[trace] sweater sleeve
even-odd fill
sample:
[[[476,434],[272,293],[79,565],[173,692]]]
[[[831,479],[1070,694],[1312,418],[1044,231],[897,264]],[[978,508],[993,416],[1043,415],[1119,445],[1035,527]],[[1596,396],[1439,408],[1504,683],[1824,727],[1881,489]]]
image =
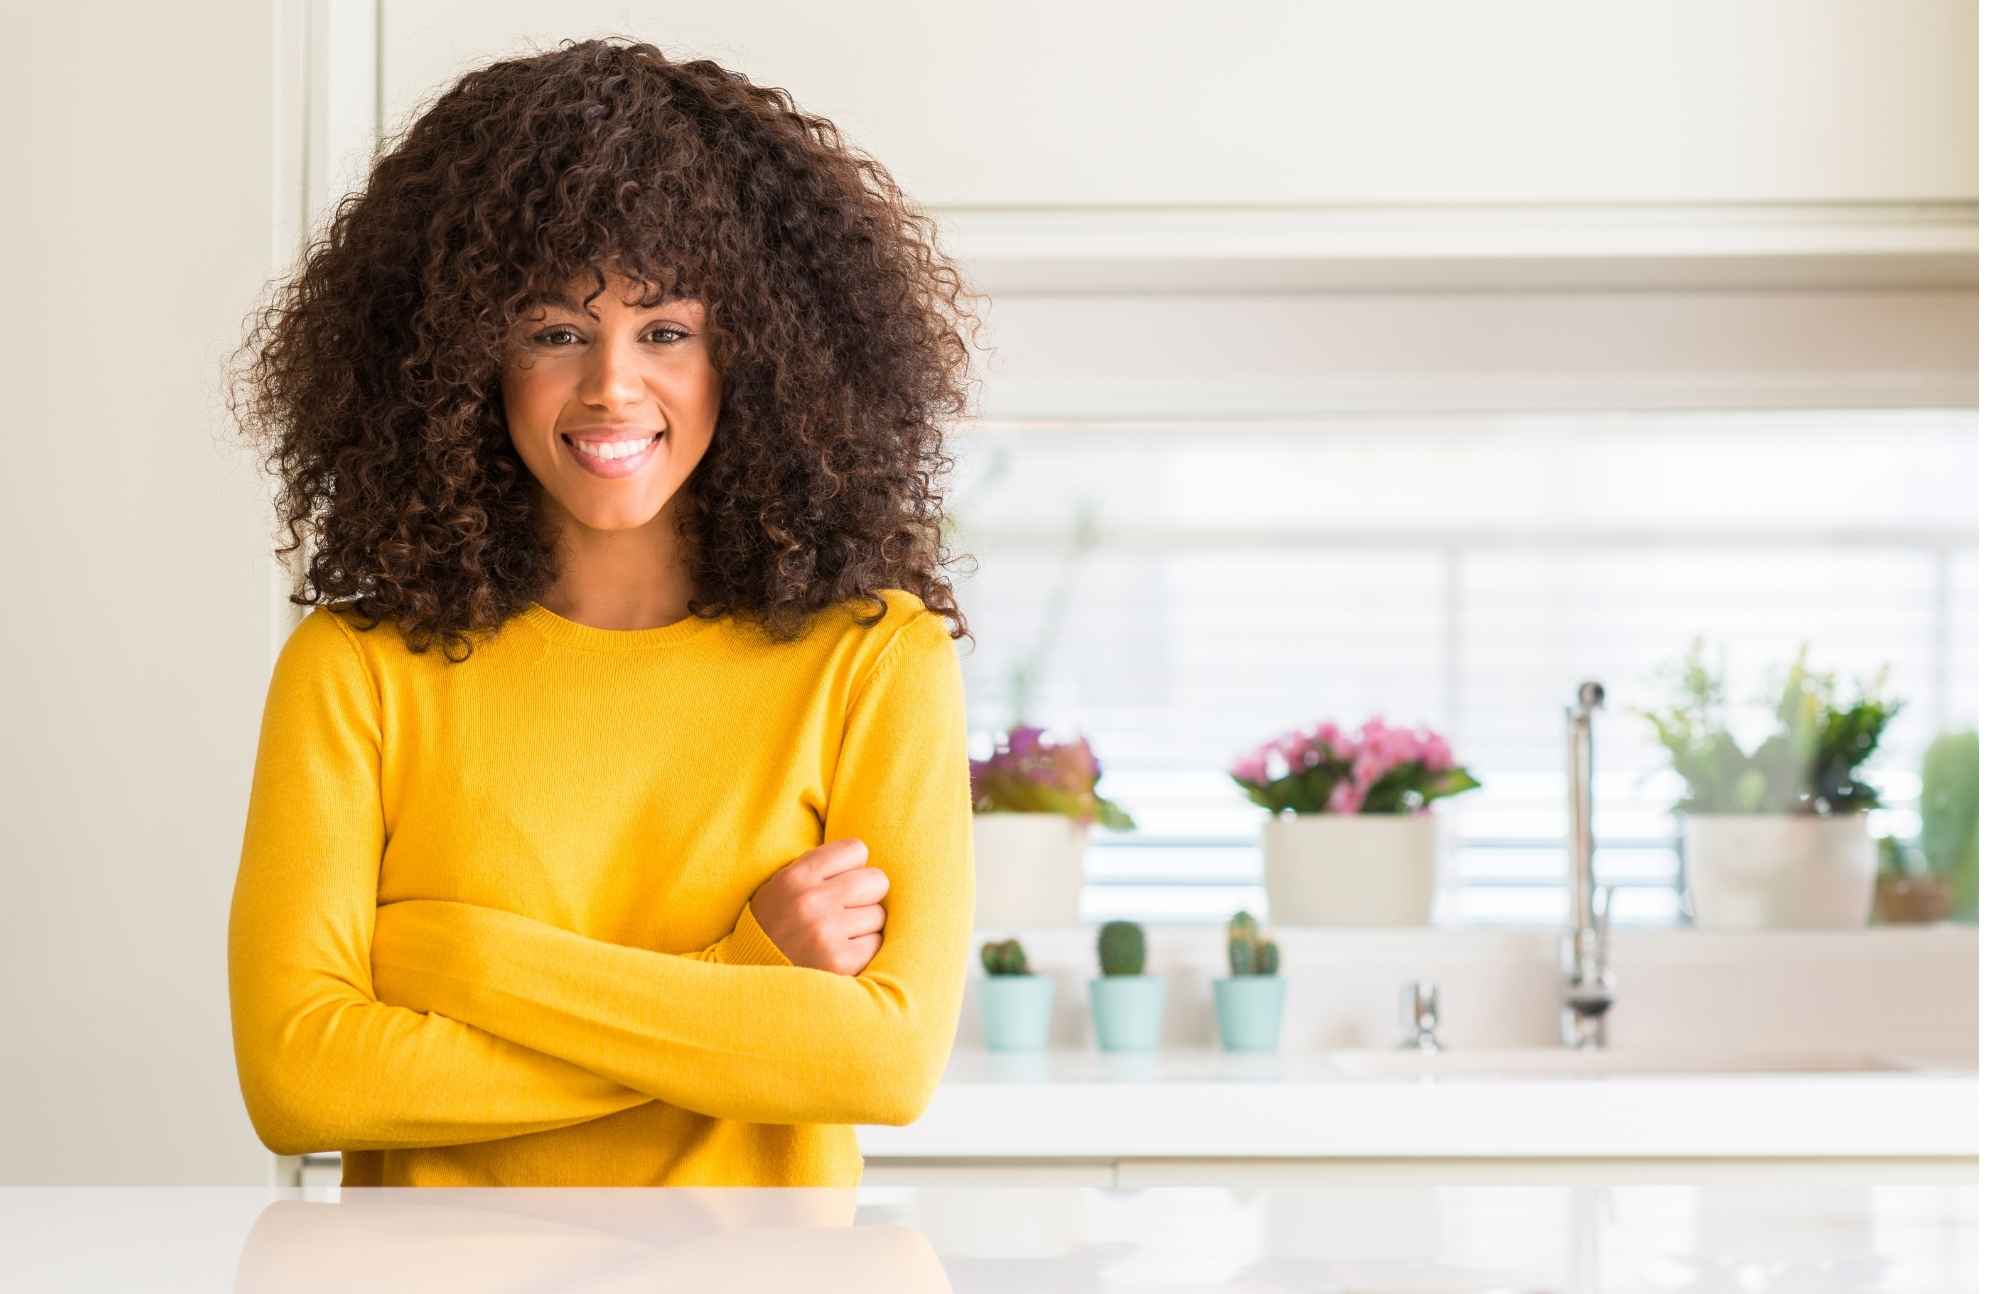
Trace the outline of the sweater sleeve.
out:
[[[258,1139],[277,1154],[451,1145],[509,1137],[573,1125],[647,1103],[652,1097],[600,1074],[440,1015],[429,1015],[378,1000],[370,977],[380,863],[386,839],[380,788],[380,710],[373,682],[345,628],[321,607],[294,629],[279,653],[266,694],[242,850],[228,920],[227,977],[235,1058],[241,1093]],[[729,936],[680,959],[692,964],[784,960],[746,910]]]
[[[373,970],[383,999],[472,1026],[574,1064],[679,1107],[714,1117],[764,1123],[909,1124],[922,1112],[942,1075],[957,1028],[972,928],[971,806],[963,684],[955,646],[941,618],[925,611],[897,631],[852,697],[828,793],[823,839],[859,837],[890,881],[881,946],[866,969],[852,977],[795,965],[713,965],[599,940],[509,911],[444,899],[386,903],[378,914]]]

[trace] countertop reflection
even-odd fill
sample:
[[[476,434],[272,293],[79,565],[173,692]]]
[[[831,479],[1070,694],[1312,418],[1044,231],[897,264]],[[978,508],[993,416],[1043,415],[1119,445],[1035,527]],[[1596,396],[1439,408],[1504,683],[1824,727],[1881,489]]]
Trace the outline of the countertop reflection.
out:
[[[1976,1274],[1976,1186],[1760,1183],[1716,1185],[1384,1185],[1254,1189],[1162,1188],[540,1189],[12,1187],[0,1191],[0,1284],[10,1290],[350,1290],[361,1284],[428,1290],[542,1291],[719,1288],[735,1294],[802,1289],[898,1294],[926,1291],[1423,1291],[1972,1291]]]

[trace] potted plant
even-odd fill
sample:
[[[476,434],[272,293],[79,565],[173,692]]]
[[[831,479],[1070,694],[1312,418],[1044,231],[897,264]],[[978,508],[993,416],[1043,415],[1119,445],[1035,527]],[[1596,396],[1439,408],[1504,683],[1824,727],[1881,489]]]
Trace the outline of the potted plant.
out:
[[[1162,1026],[1163,991],[1160,977],[1144,973],[1146,951],[1143,928],[1131,921],[1117,920],[1106,923],[1100,930],[1097,944],[1101,976],[1090,981],[1090,1004],[1098,1046],[1105,1051],[1148,1051],[1157,1048]]]
[[[1807,671],[1803,644],[1771,706],[1777,728],[1746,754],[1729,729],[1725,663],[1710,669],[1699,637],[1682,662],[1666,671],[1675,695],[1663,709],[1638,709],[1686,785],[1686,794],[1673,806],[1683,826],[1688,899],[1696,925],[1707,929],[1865,927],[1873,907],[1880,850],[1866,829],[1865,812],[1879,804],[1879,793],[1856,774],[1903,703],[1882,698],[1886,664],[1871,683],[1857,680],[1853,697],[1837,699],[1834,676]]]
[[[1275,940],[1260,936],[1257,921],[1248,911],[1238,911],[1228,923],[1226,950],[1229,975],[1212,980],[1220,1038],[1225,1049],[1233,1051],[1275,1051],[1279,1037],[1286,982],[1278,973],[1279,953]]]
[[[1929,871],[1950,885],[1955,919],[1970,921],[1977,920],[1978,884],[1978,736],[1975,730],[1938,735],[1926,750],[1921,769],[1922,782],[1920,794],[1921,846]]]
[[[1134,829],[1134,821],[1122,808],[1095,792],[1102,770],[1085,737],[1066,743],[1046,740],[1043,728],[1017,724],[998,742],[991,757],[970,760],[975,894],[975,926],[985,929],[1071,925],[1078,921],[1085,858],[1092,824],[1122,831]]]
[[[1879,865],[1871,920],[1880,924],[1925,924],[1943,921],[1953,914],[1953,890],[1949,881],[1929,870],[1920,848],[1893,836],[1884,836],[1878,841]]]
[[[980,956],[987,977],[980,981],[981,1018],[986,1048],[993,1051],[1038,1051],[1046,1048],[1049,1033],[1053,985],[1048,977],[1031,971],[1026,953],[1016,938],[983,943]]]
[[[1429,731],[1388,726],[1378,714],[1350,735],[1329,721],[1270,739],[1232,765],[1230,776],[1251,800],[1272,815],[1263,824],[1261,842],[1269,921],[1274,925],[1427,925],[1436,889],[1439,843],[1431,802],[1481,785],[1456,763],[1445,738]]]

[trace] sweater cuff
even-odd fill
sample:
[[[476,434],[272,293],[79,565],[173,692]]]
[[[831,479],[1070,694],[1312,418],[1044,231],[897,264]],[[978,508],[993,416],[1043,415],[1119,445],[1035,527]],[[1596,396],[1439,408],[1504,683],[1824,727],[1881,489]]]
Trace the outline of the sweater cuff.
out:
[[[717,960],[734,965],[778,965],[789,966],[793,964],[769,937],[755,917],[750,906],[746,903],[732,932],[722,940],[717,949]]]

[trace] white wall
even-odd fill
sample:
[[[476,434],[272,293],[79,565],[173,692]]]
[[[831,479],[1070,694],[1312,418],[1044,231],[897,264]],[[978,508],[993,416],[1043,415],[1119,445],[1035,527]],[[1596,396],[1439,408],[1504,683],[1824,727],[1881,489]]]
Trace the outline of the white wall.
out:
[[[197,25],[183,6],[81,1],[7,6],[0,41],[0,89],[8,199],[0,205],[0,252],[11,297],[0,311],[0,357],[9,394],[0,525],[8,608],[0,641],[0,867],[6,872],[6,937],[1,939],[0,1184],[263,1183],[272,1157],[253,1138],[235,1081],[226,996],[225,930],[271,644],[272,588],[268,504],[246,457],[230,450],[220,403],[220,365],[272,264],[279,210],[275,0],[206,0]]]

